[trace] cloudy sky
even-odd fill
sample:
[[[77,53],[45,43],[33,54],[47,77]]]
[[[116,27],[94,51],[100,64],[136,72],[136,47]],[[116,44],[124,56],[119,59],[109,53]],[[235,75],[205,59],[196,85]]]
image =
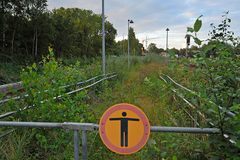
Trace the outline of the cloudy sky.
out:
[[[158,47],[165,48],[166,40],[166,28],[170,28],[169,37],[169,44],[170,48],[174,47],[179,48],[185,47],[185,40],[186,28],[192,25],[198,16],[203,15],[203,27],[199,35],[200,38],[205,39],[210,29],[210,23],[220,24],[221,16],[225,11],[230,11],[229,17],[232,19],[231,30],[235,32],[236,35],[240,36],[240,0],[169,0],[165,1],[161,0],[105,0],[105,10],[107,18],[114,26],[118,32],[117,41],[127,37],[127,20],[131,19],[135,22],[132,26],[136,33],[138,39],[142,41],[148,37],[149,41],[148,43],[156,43]],[[101,14],[101,0],[48,0],[48,7],[50,10],[56,8],[63,7],[67,8],[68,7],[72,8],[75,7],[92,10],[96,13]],[[150,38],[154,38],[157,37],[159,38],[151,41]]]

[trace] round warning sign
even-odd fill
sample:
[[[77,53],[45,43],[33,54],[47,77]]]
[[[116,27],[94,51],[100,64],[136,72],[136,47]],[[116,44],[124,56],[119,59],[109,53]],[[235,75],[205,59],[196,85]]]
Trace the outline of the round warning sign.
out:
[[[119,154],[131,154],[136,152],[143,148],[146,143],[147,143],[150,133],[150,126],[149,121],[147,117],[143,111],[137,107],[133,105],[124,103],[125,104],[118,104],[111,107],[104,113],[100,121],[99,127],[99,131],[101,138],[103,142],[110,150]]]

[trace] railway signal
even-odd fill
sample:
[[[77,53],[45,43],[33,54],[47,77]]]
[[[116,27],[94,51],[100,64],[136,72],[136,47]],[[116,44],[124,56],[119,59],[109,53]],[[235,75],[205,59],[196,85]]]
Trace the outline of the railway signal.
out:
[[[188,57],[188,50],[190,45],[191,37],[191,36],[187,34],[185,38],[186,38],[186,57]]]

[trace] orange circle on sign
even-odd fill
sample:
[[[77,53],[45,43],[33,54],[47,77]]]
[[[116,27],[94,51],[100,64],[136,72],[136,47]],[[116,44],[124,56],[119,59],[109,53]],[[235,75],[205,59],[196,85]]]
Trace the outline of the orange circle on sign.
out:
[[[137,107],[133,105],[125,103],[121,104],[118,104],[111,107],[104,113],[100,121],[99,128],[99,130],[100,136],[103,142],[110,150],[119,154],[125,154],[123,155],[135,153],[144,147],[148,140],[150,133],[150,126],[149,121],[147,117],[143,111]]]

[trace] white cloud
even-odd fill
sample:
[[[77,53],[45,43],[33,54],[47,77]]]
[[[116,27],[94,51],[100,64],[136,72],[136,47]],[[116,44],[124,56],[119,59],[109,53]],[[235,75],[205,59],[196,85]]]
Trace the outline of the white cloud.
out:
[[[165,48],[166,38],[166,27],[170,28],[169,37],[169,42],[170,47],[174,47],[178,48],[185,47],[185,40],[186,28],[192,25],[197,17],[204,14],[203,21],[203,25],[202,29],[199,34],[199,37],[206,40],[208,32],[210,29],[209,25],[212,23],[218,24],[221,20],[221,16],[223,12],[229,10],[233,21],[232,26],[232,30],[239,35],[240,31],[239,27],[240,23],[238,20],[240,17],[240,13],[239,8],[240,4],[240,0],[186,0],[182,1],[176,0],[167,1],[151,0],[144,1],[134,0],[105,0],[106,6],[105,4],[106,15],[108,19],[114,26],[118,31],[118,35],[117,40],[123,38],[123,35],[127,35],[127,19],[133,19],[135,23],[132,25],[136,33],[137,37],[141,40],[145,39],[147,35],[149,38],[154,37],[160,37],[162,38],[153,41],[160,47]],[[92,10],[96,13],[101,14],[101,0],[49,0],[49,9],[57,8],[62,7],[77,7]]]
[[[196,17],[196,16],[195,12],[191,11],[186,11],[181,14],[181,15],[187,18],[191,18]]]

